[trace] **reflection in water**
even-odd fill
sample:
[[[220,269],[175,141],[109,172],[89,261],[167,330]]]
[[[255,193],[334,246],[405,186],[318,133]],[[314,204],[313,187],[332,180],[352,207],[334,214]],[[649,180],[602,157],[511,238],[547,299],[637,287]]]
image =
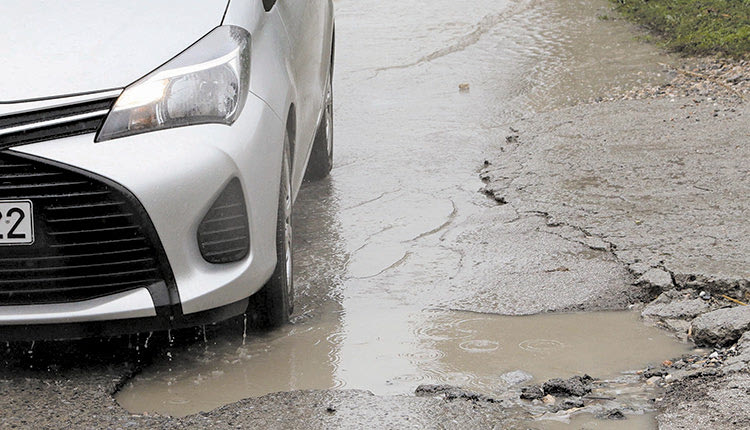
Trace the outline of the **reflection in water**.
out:
[[[318,321],[297,324],[268,335],[254,338],[243,347],[240,341],[219,340],[201,352],[190,349],[204,347],[198,344],[179,353],[177,359],[151,367],[146,374],[136,378],[119,393],[118,401],[132,412],[154,411],[178,416],[210,409],[244,398],[297,389],[353,388],[370,390],[377,394],[411,394],[418,383],[447,383],[490,394],[508,387],[501,376],[505,373],[520,369],[530,373],[538,380],[588,373],[600,378],[616,378],[622,370],[635,369],[687,352],[689,348],[656,329],[642,325],[637,314],[625,312],[560,314],[514,317],[447,311],[430,311],[391,319],[386,324],[371,320],[369,340],[356,328],[359,337],[354,338],[333,312],[327,312]]]
[[[490,392],[503,385],[502,374],[520,369],[530,373],[538,380],[588,373],[600,378],[615,377],[623,370],[636,369],[689,351],[688,345],[678,343],[657,329],[643,325],[637,314],[628,312],[612,312],[561,314],[546,314],[523,317],[516,317],[456,312],[428,312],[424,324],[433,327],[433,339],[425,341],[420,348],[434,348],[442,351],[443,358],[428,366],[430,373],[440,380],[440,374],[463,373],[474,375],[468,386],[479,391]]]
[[[130,411],[139,413],[147,411],[179,416],[199,411],[205,411],[249,397],[275,392],[299,389],[314,389],[337,388],[343,384],[335,378],[337,345],[330,333],[336,331],[337,323],[334,312],[325,316],[329,320],[320,325],[305,324],[288,326],[281,330],[264,335],[251,336],[244,346],[240,337],[236,336],[231,337],[217,333],[220,337],[207,345],[199,343],[172,352],[172,361],[164,360],[148,368],[147,373],[138,377],[118,394],[117,400]]]

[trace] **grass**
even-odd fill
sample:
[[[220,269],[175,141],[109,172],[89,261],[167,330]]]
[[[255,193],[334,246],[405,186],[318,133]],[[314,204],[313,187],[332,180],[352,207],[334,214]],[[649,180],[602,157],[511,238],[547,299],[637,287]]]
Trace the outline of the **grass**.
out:
[[[610,0],[617,4],[616,9],[630,20],[642,25],[658,35],[668,49],[688,55],[703,55],[718,54],[738,58],[750,58],[750,0]]]

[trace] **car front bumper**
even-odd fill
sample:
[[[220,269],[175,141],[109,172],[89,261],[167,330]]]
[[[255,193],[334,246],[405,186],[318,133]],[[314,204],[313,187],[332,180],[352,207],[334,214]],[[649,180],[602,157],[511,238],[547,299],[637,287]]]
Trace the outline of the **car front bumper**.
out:
[[[47,329],[86,324],[91,328],[106,324],[118,327],[117,332],[131,332],[189,325],[223,319],[243,311],[242,304],[268,280],[275,268],[275,232],[282,145],[285,131],[283,121],[260,99],[250,94],[239,119],[231,126],[211,124],[176,128],[96,143],[92,134],[64,138],[14,147],[11,152],[72,167],[109,180],[128,190],[140,203],[150,219],[166,258],[163,263],[173,276],[174,291],[167,298],[154,296],[152,289],[142,289],[71,303],[0,306],[0,335],[14,330],[36,338]],[[215,200],[233,178],[240,179],[249,218],[250,247],[248,255],[240,261],[226,264],[210,264],[202,257],[197,240],[198,227]],[[106,330],[76,329],[68,334],[49,334],[41,337],[73,337],[110,333]]]

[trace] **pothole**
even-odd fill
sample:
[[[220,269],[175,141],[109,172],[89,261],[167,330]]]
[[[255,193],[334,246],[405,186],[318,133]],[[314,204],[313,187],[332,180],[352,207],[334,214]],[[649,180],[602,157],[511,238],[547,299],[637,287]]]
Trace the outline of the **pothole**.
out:
[[[242,338],[221,332],[211,333],[208,343],[200,342],[174,350],[125,385],[116,396],[118,402],[133,414],[146,412],[180,416],[208,410],[243,399],[280,391],[342,388],[365,389],[381,395],[412,395],[417,384],[451,384],[489,395],[507,391],[509,384],[503,375],[520,369],[534,377],[526,383],[536,383],[552,378],[562,378],[585,373],[616,382],[633,375],[633,371],[686,353],[692,348],[658,329],[644,325],[636,312],[616,312],[549,314],[516,317],[453,311],[425,311],[414,313],[394,313],[390,315],[373,315],[368,339],[359,338],[347,324],[343,314],[329,313],[327,319],[291,325],[262,337],[249,337],[243,346]],[[644,398],[626,381],[622,389],[614,388],[607,393],[632,398]],[[578,415],[574,422],[584,422],[587,417]],[[557,428],[544,422],[544,428]]]

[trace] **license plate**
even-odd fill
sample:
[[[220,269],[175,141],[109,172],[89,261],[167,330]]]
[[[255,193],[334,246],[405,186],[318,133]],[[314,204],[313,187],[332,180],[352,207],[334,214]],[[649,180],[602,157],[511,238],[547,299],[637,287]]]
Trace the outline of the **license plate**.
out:
[[[31,245],[34,241],[33,216],[33,203],[29,200],[0,200],[0,245]]]

